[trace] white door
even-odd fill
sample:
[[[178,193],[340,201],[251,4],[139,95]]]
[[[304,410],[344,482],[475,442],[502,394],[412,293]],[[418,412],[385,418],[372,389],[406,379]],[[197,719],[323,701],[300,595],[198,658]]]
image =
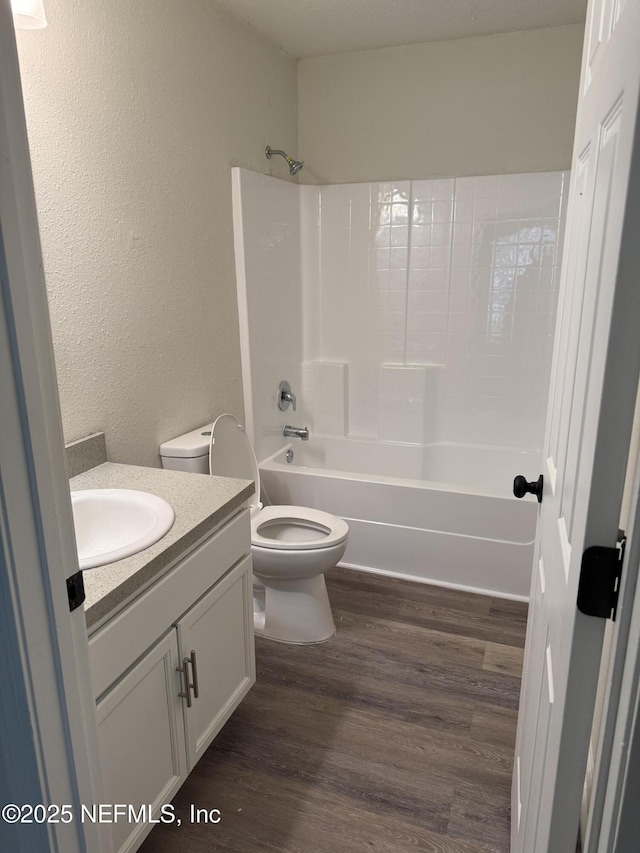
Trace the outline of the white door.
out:
[[[576,602],[582,555],[590,545],[615,546],[640,360],[640,131],[636,128],[640,77],[640,0],[591,0],[587,18],[558,321],[543,465],[544,484],[535,554],[512,792],[512,853],[573,853],[576,846],[581,798],[605,620],[579,613]]]
[[[78,570],[74,538],[62,429],[17,56],[10,2],[0,0],[0,599],[2,603],[0,690],[0,802],[50,805],[50,822],[39,823],[33,815],[31,827],[0,820],[0,850],[100,851],[98,826],[55,813],[55,807],[71,806],[77,816],[82,803],[101,801],[97,737],[91,689],[84,612],[79,608],[70,614],[65,578]]]

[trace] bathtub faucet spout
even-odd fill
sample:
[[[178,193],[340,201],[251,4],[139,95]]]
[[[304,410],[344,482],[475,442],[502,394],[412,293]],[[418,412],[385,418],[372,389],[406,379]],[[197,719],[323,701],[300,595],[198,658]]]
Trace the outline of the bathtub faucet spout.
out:
[[[295,437],[299,438],[304,441],[307,441],[309,438],[309,428],[307,427],[300,428],[289,425],[285,425],[283,428],[283,435],[286,437]]]

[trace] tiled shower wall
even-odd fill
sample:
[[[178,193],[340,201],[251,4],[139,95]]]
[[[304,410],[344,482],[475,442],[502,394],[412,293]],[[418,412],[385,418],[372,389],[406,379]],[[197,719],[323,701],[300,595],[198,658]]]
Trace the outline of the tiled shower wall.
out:
[[[568,173],[556,172],[404,182],[300,187],[304,332],[303,399],[316,433],[413,442],[447,441],[537,449],[542,442],[552,348]]]

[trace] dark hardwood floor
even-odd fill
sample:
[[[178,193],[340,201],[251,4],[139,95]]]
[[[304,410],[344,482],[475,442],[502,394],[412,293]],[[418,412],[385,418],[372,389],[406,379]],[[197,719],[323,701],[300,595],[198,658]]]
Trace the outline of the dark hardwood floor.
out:
[[[212,850],[233,853],[400,853],[411,851],[462,853],[509,850],[509,803],[526,611],[522,604],[337,569],[326,577],[338,632],[327,644],[301,647],[257,640],[257,683],[188,778],[173,802],[182,826],[156,826],[141,848],[144,853],[204,853]],[[216,827],[189,823],[189,805],[221,811],[221,821]]]

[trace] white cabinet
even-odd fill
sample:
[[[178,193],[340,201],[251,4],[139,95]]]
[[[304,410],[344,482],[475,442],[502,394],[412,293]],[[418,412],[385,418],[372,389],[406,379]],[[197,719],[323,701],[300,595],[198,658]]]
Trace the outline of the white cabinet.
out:
[[[191,707],[185,707],[185,722],[189,771],[194,766],[255,680],[255,671],[253,638],[252,583],[250,558],[246,558],[195,605],[177,624],[181,658],[189,675],[189,683],[193,681],[192,655],[196,662],[196,682],[198,696],[191,699]],[[182,677],[184,686],[186,672]]]
[[[97,716],[101,765],[106,801],[110,804],[129,804],[137,810],[144,805],[152,805],[155,813],[160,806],[169,802],[188,774],[184,733],[182,701],[179,697],[179,680],[177,670],[179,662],[177,635],[173,629],[153,647],[126,676],[119,681],[97,706]],[[118,822],[104,826],[111,836],[113,851],[134,851],[151,828],[144,822],[137,824],[123,816]]]
[[[160,806],[169,803],[185,778],[255,681],[251,563],[248,515],[245,511],[225,525],[93,636],[89,640],[93,687],[98,698],[97,719],[103,781],[107,803],[130,805],[135,811],[150,805],[157,820]],[[132,822],[125,818],[104,827],[115,853],[133,853],[154,825],[148,821]]]

